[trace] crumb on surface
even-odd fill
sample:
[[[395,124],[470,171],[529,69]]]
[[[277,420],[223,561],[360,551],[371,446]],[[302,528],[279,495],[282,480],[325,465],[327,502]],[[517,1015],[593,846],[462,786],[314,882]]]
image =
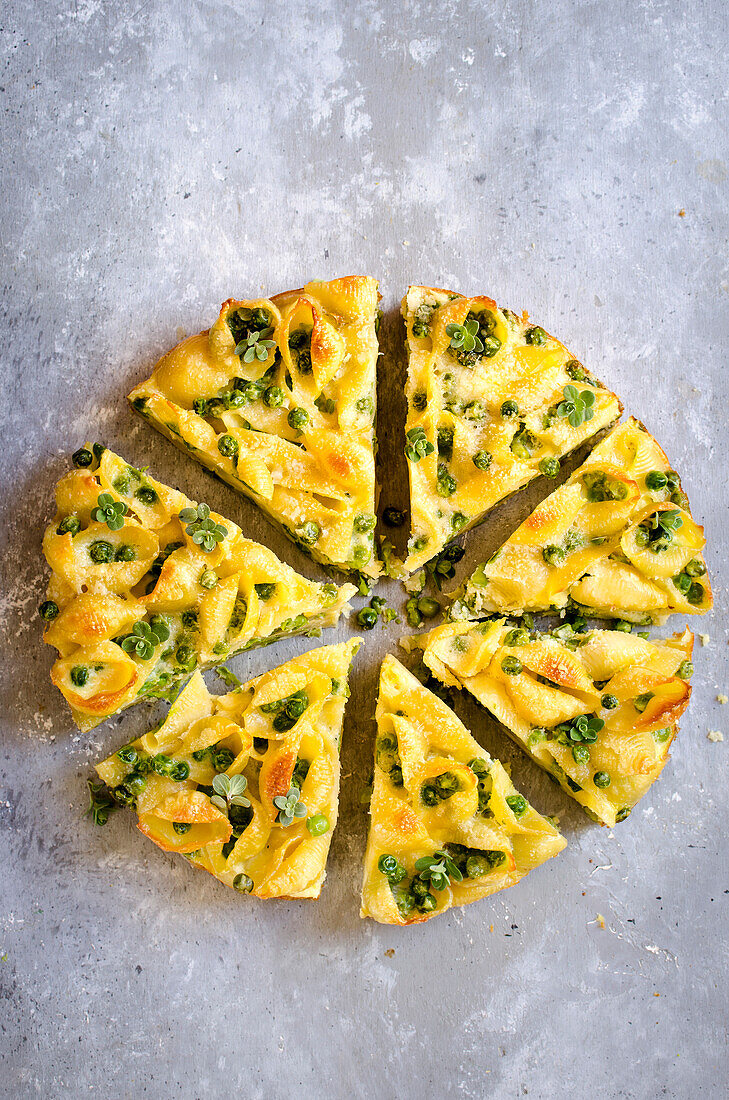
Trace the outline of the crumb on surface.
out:
[[[701,643],[702,647],[708,646],[710,642],[710,635],[707,633],[701,633],[700,635]]]
[[[599,912],[596,916],[596,922],[600,928],[604,930],[606,926],[605,920],[604,916]]]
[[[724,738],[723,733],[718,730],[709,730],[707,734],[707,739],[712,742],[716,743],[719,742],[723,742]]]
[[[723,693],[719,693],[716,697],[717,702],[721,704],[726,704],[729,700],[729,696]]]
[[[387,958],[392,958],[395,954],[395,949],[393,948],[389,948],[384,953]]]
[[[686,212],[684,208],[683,208],[679,210],[678,215],[679,217],[683,218],[686,216]]]

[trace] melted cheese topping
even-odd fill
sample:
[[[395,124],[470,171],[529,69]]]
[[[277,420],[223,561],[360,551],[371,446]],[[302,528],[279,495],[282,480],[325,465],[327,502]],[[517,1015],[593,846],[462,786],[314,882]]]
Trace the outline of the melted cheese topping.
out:
[[[423,659],[434,675],[449,686],[466,689],[502,723],[515,741],[575,799],[593,819],[610,826],[624,819],[662,771],[678,728],[676,723],[688,704],[691,690],[684,678],[692,670],[680,667],[692,657],[693,634],[687,630],[657,644],[621,631],[596,630],[572,636],[568,643],[550,635],[531,635],[525,630],[513,630],[500,620],[481,624],[449,623],[412,640],[412,646],[424,649]],[[598,719],[590,728],[580,719]]]
[[[454,618],[476,618],[491,612],[515,614],[556,609],[575,603],[592,617],[617,617],[644,624],[663,622],[669,613],[702,614],[711,608],[713,601],[702,552],[705,542],[702,528],[694,522],[679,480],[656,440],[633,418],[613,429],[568,480],[540,504],[491,559],[474,570],[450,612]],[[667,538],[644,544],[657,520],[667,516],[674,527]]]
[[[540,474],[540,462],[562,457],[617,419],[622,408],[617,397],[592,378],[559,341],[486,297],[468,298],[433,288],[411,286],[401,306],[407,329],[409,355],[406,448],[421,439],[420,457],[407,450],[411,493],[412,530],[406,567],[413,572],[433,557],[460,531],[479,523],[493,506]],[[589,395],[593,416],[573,426],[563,405],[566,385]],[[468,351],[453,345],[458,326],[477,324],[480,349]]]
[[[379,566],[374,551],[375,505],[374,427],[378,346],[376,328],[378,293],[375,279],[352,276],[330,282],[310,282],[305,288],[268,299],[226,301],[212,329],[186,339],[162,358],[149,379],[136,387],[128,397],[135,409],[170,439],[259,505],[308,554],[325,565],[379,576]]]
[[[403,925],[421,922],[453,906],[463,905],[515,884],[530,870],[565,848],[566,842],[550,822],[535,811],[515,789],[502,765],[482,749],[448,706],[429,691],[392,656],[387,656],[382,666],[376,715],[377,725],[374,778],[360,913],[382,923]],[[425,859],[438,866],[444,852],[457,870],[444,880],[433,876],[417,862]],[[382,858],[390,856],[394,870],[383,869]]]
[[[262,545],[244,538],[240,529],[227,518],[210,512],[209,523],[224,529],[225,535],[206,550],[179,515],[185,509],[198,507],[184,495],[131,466],[106,448],[90,466],[70,472],[57,484],[57,514],[45,533],[42,548],[53,572],[47,594],[60,610],[45,632],[44,640],[58,649],[59,657],[51,669],[51,678],[67,700],[79,729],[86,730],[142,697],[169,697],[170,690],[197,667],[212,667],[238,651],[270,643],[283,636],[311,632],[335,624],[356,589],[351,585],[320,584],[304,578]],[[101,493],[126,510],[122,524],[115,531],[95,517]]]
[[[164,851],[183,853],[193,865],[205,869],[226,885],[260,898],[319,897],[337,813],[340,775],[339,753],[350,663],[360,643],[355,641],[314,649],[220,697],[208,693],[200,672],[196,672],[168,713],[165,723],[97,765],[97,772],[122,802],[135,805],[139,829]],[[244,777],[238,803],[216,794],[215,776]],[[304,808],[287,825],[274,799],[284,798],[294,786]],[[300,706],[287,718],[286,700],[296,693]]]

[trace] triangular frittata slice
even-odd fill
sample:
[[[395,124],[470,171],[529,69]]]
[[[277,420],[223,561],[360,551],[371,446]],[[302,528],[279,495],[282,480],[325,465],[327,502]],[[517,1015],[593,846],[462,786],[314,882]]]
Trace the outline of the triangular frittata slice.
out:
[[[350,665],[359,643],[352,641],[310,651],[220,697],[209,693],[198,671],[172,706],[163,725],[125,746],[96,767],[116,802],[136,809],[139,829],[164,851],[176,852],[236,890],[262,898],[317,898],[324,880],[327,857],[337,817],[340,774],[339,752]]]
[[[510,311],[501,308],[487,296],[469,298],[440,289],[412,285],[401,305],[407,328],[409,358],[406,439],[411,492],[411,535],[406,566],[411,572],[432,558],[460,531],[479,523],[491,508],[540,474],[555,475],[561,458],[617,419],[622,409],[618,398],[599,383],[557,339]]]
[[[662,771],[678,728],[677,722],[687,706],[691,690],[687,680],[692,674],[693,635],[689,630],[657,643],[622,631],[598,630],[577,634],[564,625],[551,635],[535,633],[497,621],[447,624],[412,640],[423,650],[424,663],[445,685],[466,689],[503,724],[514,740],[572,796],[593,819],[610,826],[624,819]]]
[[[149,379],[136,387],[128,397],[134,409],[180,447],[252,500],[317,562],[342,570],[356,570],[375,578],[380,572],[374,550],[375,508],[374,429],[377,355],[377,282],[371,277],[350,277],[327,282],[311,282],[301,289],[266,299],[226,300],[212,328],[182,341],[159,361]]]
[[[382,665],[376,714],[377,726],[374,777],[360,914],[382,923],[401,925],[419,923],[450,908],[470,903],[518,882],[529,871],[562,850],[567,843],[551,823],[535,811],[516,790],[502,765],[479,746],[451,709],[424,686],[393,657],[388,655]]]
[[[318,634],[323,627],[334,625],[355,591],[354,585],[319,584],[300,575],[265,547],[244,537],[238,525],[133,467],[101,444],[87,445],[72,456],[77,468],[62,478],[56,488],[57,514],[45,533],[42,549],[53,572],[40,614],[47,624],[43,639],[60,652],[50,676],[69,704],[76,724],[84,731],[142,698],[164,698],[197,667],[211,667],[241,651],[296,634]]]
[[[489,561],[475,569],[451,608],[452,618],[478,618],[494,612],[512,614],[572,607],[599,618],[616,617],[641,624],[662,623],[669,613],[700,614],[712,608],[712,595],[702,551],[705,544],[703,529],[693,519],[679,478],[656,441],[637,420],[631,419],[613,429],[565,483],[542,502]]]

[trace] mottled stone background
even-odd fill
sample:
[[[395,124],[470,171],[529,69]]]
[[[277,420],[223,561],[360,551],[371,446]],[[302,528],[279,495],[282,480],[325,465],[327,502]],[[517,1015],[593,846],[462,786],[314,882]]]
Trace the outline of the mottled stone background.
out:
[[[2,737],[0,744],[0,1095],[11,1098],[385,1097],[719,1097],[726,1088],[729,709],[715,700],[727,687],[726,587],[728,16],[720,0],[440,0],[436,2],[151,0],[5,0],[0,15],[3,504]],[[459,711],[543,812],[559,814],[570,847],[511,891],[411,930],[384,929],[357,916],[366,816],[360,797],[371,768],[372,714],[378,662],[402,628],[373,631],[358,659],[345,736],[342,810],[321,902],[251,904],[151,846],[120,813],[101,831],[83,817],[90,764],[151,722],[144,706],[81,737],[48,682],[50,660],[35,612],[46,582],[39,541],[68,452],[96,437],[234,518],[311,576],[318,573],[245,502],[127,412],[123,396],[177,336],[209,325],[224,297],[273,293],[315,277],[368,272],[380,277],[386,315],[381,366],[383,503],[397,503],[404,359],[396,306],[409,280],[486,293],[543,323],[610,384],[666,447],[707,530],[717,610],[700,624],[693,700],[665,774],[628,821],[611,832],[593,825],[479,714],[461,701]],[[465,567],[491,551],[535,503],[540,486],[469,537]],[[292,655],[295,643],[237,658],[232,667],[244,677]],[[403,591],[394,583],[381,591],[401,606]],[[708,741],[709,729],[724,730],[725,744]]]

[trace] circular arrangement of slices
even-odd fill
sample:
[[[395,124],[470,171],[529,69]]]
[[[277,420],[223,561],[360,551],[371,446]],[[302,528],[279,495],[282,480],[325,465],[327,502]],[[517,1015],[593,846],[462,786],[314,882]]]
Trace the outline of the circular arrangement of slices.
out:
[[[129,396],[133,408],[164,435],[257,504],[300,548],[347,583],[311,582],[202,501],[191,500],[98,443],[82,445],[56,489],[57,512],[42,541],[52,574],[41,612],[47,641],[59,653],[50,673],[82,731],[147,697],[171,702],[165,721],[96,765],[100,782],[89,781],[92,820],[101,825],[120,804],[136,810],[139,829],[165,851],[176,852],[239,892],[260,897],[318,898],[338,810],[341,741],[350,669],[360,641],[315,647],[243,685],[221,662],[237,653],[295,635],[317,637],[384,573],[405,580],[409,624],[419,627],[441,604],[423,594],[426,577],[449,578],[462,554],[453,538],[484,521],[493,507],[537,477],[557,479],[564,456],[601,436],[585,460],[450,597],[443,625],[401,639],[422,672],[420,678],[389,654],[380,668],[374,772],[360,914],[388,924],[414,924],[514,884],[567,845],[554,824],[533,808],[440,696],[421,681],[470,693],[594,821],[610,826],[624,820],[663,769],[691,692],[693,634],[688,631],[653,640],[648,629],[674,613],[701,614],[712,608],[702,529],[693,518],[678,474],[644,426],[631,417],[620,424],[621,402],[547,331],[483,296],[470,298],[438,288],[410,286],[402,305],[408,344],[407,418],[402,439],[410,477],[411,529],[406,560],[399,563],[385,543],[381,562],[375,547],[375,427],[379,294],[374,278],[355,277],[319,282],[269,299],[227,300],[212,328],[173,347]],[[209,694],[200,670],[215,667],[232,690],[221,696]],[[376,597],[358,616],[361,626],[373,626],[385,602]],[[534,625],[540,614],[560,616],[556,629]],[[610,629],[591,628],[588,619],[614,620]]]

